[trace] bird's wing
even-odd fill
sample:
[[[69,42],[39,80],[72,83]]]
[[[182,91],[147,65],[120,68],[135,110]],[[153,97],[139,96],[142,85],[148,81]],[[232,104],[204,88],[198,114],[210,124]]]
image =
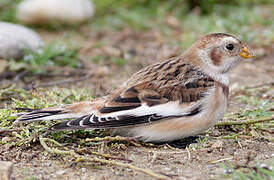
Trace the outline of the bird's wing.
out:
[[[77,119],[59,123],[53,126],[54,130],[66,129],[89,128],[111,128],[129,126],[153,122],[170,118],[195,115],[202,110],[202,100],[207,94],[214,84],[213,80],[207,76],[204,75],[197,78],[189,78],[179,83],[163,85],[157,81],[151,81],[142,83],[129,87],[126,90],[120,89],[109,95],[103,107],[99,108],[96,112],[81,117]]]

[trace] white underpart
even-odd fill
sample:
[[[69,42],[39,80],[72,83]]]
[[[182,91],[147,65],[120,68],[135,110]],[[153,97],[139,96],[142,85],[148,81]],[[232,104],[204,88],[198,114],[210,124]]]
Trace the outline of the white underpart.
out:
[[[187,117],[187,116],[179,118],[170,119],[157,122],[155,124],[159,123],[163,123],[162,128],[166,126],[166,130],[161,129],[159,130],[153,128],[153,123],[150,125],[141,125],[136,127],[130,128],[126,128],[118,130],[117,132],[123,135],[128,136],[133,136],[138,137],[144,141],[149,142],[153,142],[170,141],[198,134],[204,131],[215,124],[219,120],[222,118],[225,112],[227,104],[227,99],[225,95],[224,96],[223,91],[220,87],[217,91],[218,91],[220,104],[214,110],[215,96],[216,94],[213,93],[204,99],[204,104],[202,112],[196,115]],[[166,123],[164,122],[168,122],[168,124],[172,124],[172,123],[176,124],[177,129],[173,130],[169,130]],[[189,124],[191,124],[191,128],[189,128]]]

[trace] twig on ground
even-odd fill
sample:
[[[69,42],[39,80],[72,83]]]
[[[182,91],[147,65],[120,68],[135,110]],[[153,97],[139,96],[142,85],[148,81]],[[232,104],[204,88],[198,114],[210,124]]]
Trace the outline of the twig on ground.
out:
[[[186,152],[187,150],[189,160],[191,161],[191,155],[189,150],[187,146],[186,148]]]
[[[109,158],[114,159],[122,160],[130,162],[132,162],[132,160],[120,157],[111,155],[111,154],[100,153],[92,151],[90,151],[91,154],[101,156],[105,158]]]
[[[170,149],[175,150],[177,150],[179,148],[173,147],[167,143],[164,145]]]
[[[125,141],[130,143],[133,144],[133,145],[138,147],[141,146],[141,145],[136,142],[138,141],[134,141],[137,139],[130,137],[123,137],[117,136],[113,137],[109,136],[107,136],[102,138],[98,137],[92,138],[88,138],[87,137],[86,142],[95,142],[110,141]]]
[[[85,148],[82,149],[77,149],[76,152],[82,154],[85,150],[88,154],[89,153],[93,155],[101,156],[105,158],[116,159],[125,161],[132,162],[132,160],[121,157],[116,156],[109,154],[102,153],[96,152],[89,150],[87,152]]]
[[[44,138],[41,136],[39,136],[39,140],[41,145],[42,145],[44,149],[50,153],[61,155],[71,155],[75,157],[78,156],[73,150],[67,151],[69,150],[61,150],[54,148],[50,148],[46,143],[46,141],[49,141],[59,146],[62,144],[60,144],[54,140],[48,138]]]
[[[227,161],[228,160],[232,160],[234,158],[232,157],[229,157],[221,159],[213,161],[209,162],[212,164],[214,164],[220,162]]]
[[[241,149],[243,148],[239,140],[238,143]]]
[[[268,117],[260,119],[253,119],[242,121],[225,121],[217,123],[216,126],[224,126],[239,125],[246,125],[259,123],[264,122],[269,122],[273,120],[274,120],[274,116],[270,116],[272,117]]]
[[[148,151],[148,153],[152,153],[163,154],[184,154],[187,152],[185,151],[178,151],[178,149],[175,150],[177,151],[158,151],[152,150],[154,151]]]
[[[77,162],[86,161],[98,163],[101,163],[111,165],[123,167],[132,169],[133,170],[144,173],[155,178],[160,179],[170,179],[169,177],[159,174],[153,172],[152,170],[148,169],[141,168],[134,166],[134,165],[116,161],[112,160],[101,159],[96,157],[87,157],[80,155],[74,151],[72,150],[61,150],[54,148],[50,148],[46,143],[47,140],[56,144],[54,140],[50,140],[49,138],[43,138],[41,135],[39,138],[41,144],[45,150],[51,153],[61,155],[70,155],[78,160],[77,161]],[[58,142],[56,143],[59,145],[60,145]]]
[[[58,142],[52,139],[48,138],[44,138],[44,141],[48,141],[60,147],[63,147],[61,146],[63,145]]]
[[[87,137],[86,142],[93,142],[108,141],[127,141],[134,140],[134,138],[128,137],[114,136],[116,137],[107,136],[102,138],[98,137],[92,138],[88,138]]]

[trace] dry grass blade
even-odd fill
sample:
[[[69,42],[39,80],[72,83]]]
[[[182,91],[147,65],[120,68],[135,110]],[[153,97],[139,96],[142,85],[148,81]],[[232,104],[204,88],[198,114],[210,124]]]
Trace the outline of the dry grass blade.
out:
[[[139,147],[142,145],[138,144],[138,143],[135,138],[129,137],[123,137],[117,136],[113,137],[109,136],[107,136],[102,138],[98,137],[92,138],[88,138],[87,137],[86,142],[95,142],[110,141],[125,141],[130,143],[135,146]]]

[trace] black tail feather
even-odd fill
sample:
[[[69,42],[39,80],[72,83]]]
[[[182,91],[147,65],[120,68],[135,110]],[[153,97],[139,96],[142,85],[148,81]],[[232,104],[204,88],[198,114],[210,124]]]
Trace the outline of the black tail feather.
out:
[[[20,107],[21,111],[23,109],[23,110],[27,110],[28,112],[19,114],[19,118],[14,122],[17,123],[27,121],[33,121],[38,120],[45,117],[52,116],[56,115],[63,114],[62,111],[63,110],[41,110],[24,108],[21,109]]]

